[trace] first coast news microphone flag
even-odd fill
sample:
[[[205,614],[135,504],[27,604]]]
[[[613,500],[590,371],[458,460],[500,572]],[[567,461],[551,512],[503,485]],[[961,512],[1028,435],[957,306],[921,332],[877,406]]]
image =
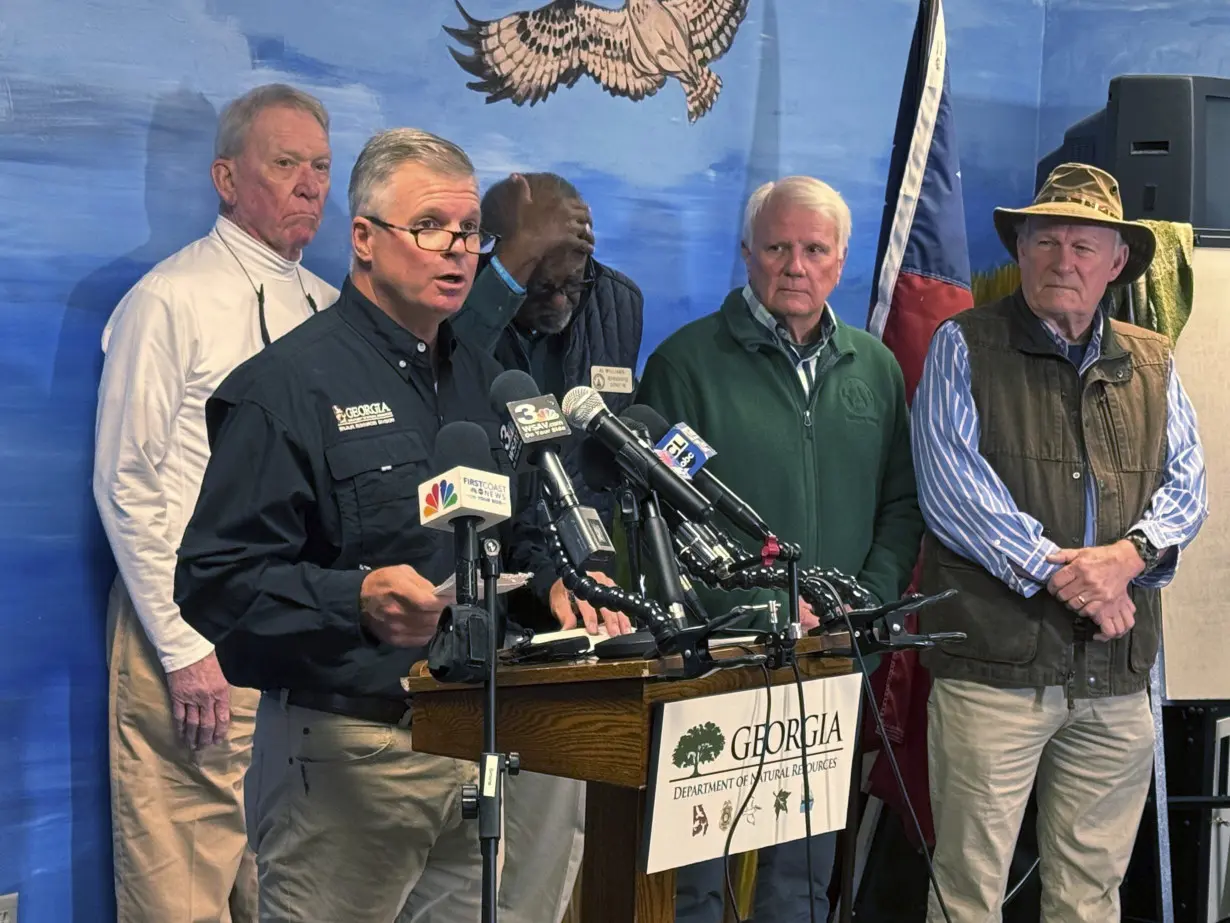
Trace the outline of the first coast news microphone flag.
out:
[[[904,79],[892,151],[867,329],[893,351],[904,373],[907,400],[911,400],[921,374],[927,349],[934,331],[946,318],[973,306],[960,170],[950,91],[943,0],[921,0]],[[928,845],[935,842],[929,802],[927,769],[926,706],[931,681],[915,650],[892,651],[871,679],[878,706]],[[885,802],[903,818],[909,817],[887,760],[877,758],[869,780],[869,793]],[[917,631],[915,613],[907,617],[907,631]],[[906,821],[904,828],[913,839],[913,825]],[[869,740],[869,748],[883,745]]]

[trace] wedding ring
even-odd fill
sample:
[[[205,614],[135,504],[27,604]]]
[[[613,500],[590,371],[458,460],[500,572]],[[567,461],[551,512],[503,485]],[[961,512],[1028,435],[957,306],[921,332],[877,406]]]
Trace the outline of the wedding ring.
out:
[[[1086,601],[1083,595],[1078,595],[1076,598],[1080,608],[1085,607]]]

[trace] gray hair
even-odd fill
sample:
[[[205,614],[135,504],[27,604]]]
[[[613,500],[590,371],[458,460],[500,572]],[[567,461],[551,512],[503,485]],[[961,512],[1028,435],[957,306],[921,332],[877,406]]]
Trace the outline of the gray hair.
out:
[[[826,217],[836,225],[840,250],[844,253],[847,249],[852,227],[852,222],[850,209],[839,193],[821,180],[806,176],[789,176],[775,182],[768,182],[759,187],[750,197],[745,208],[742,232],[742,242],[750,248],[756,219],[771,198],[781,198],[806,207]]]
[[[370,209],[396,171],[405,164],[419,164],[446,175],[472,177],[475,172],[472,162],[458,145],[425,131],[411,128],[396,128],[383,131],[370,138],[360,153],[350,176],[348,199],[351,217],[358,217]]]
[[[286,107],[303,111],[314,117],[328,136],[330,119],[323,104],[314,96],[285,84],[275,83],[256,87],[227,104],[220,115],[215,142],[215,158],[237,158],[243,151],[250,128],[261,112],[271,107]]]

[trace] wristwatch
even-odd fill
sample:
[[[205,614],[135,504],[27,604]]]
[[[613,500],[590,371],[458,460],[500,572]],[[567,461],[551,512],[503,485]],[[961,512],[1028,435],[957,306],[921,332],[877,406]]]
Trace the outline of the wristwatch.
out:
[[[1161,551],[1140,531],[1132,530],[1124,538],[1131,543],[1144,564],[1143,573],[1147,573],[1156,567],[1161,556]]]

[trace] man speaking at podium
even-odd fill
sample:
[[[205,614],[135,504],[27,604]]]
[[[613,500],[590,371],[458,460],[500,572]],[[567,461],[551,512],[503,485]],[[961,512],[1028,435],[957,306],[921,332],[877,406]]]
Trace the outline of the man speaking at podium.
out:
[[[903,376],[892,354],[879,341],[839,320],[826,302],[841,277],[850,230],[850,210],[833,188],[811,177],[791,177],[759,187],[747,203],[742,238],[749,285],[731,292],[719,311],[681,328],[648,359],[638,397],[673,422],[688,422],[718,453],[706,466],[761,514],[782,540],[802,545],[802,567],[827,566],[852,574],[883,603],[897,599],[909,583],[923,529],[913,474]],[[758,923],[810,923],[806,843],[800,840],[759,852],[753,919]],[[677,921],[719,923],[723,918],[724,867],[721,859],[678,870]],[[826,921],[836,834],[814,837],[811,846],[815,920]],[[764,602],[775,594],[705,594],[697,589],[711,616],[740,603]],[[817,626],[816,615],[803,603],[804,628]]]
[[[480,231],[480,205],[472,163],[459,147],[425,132],[399,128],[374,136],[362,150],[350,179],[352,266],[338,302],[239,368],[219,387],[207,409],[213,451],[197,507],[181,546],[175,598],[188,622],[216,645],[220,663],[231,683],[262,689],[252,767],[247,776],[248,831],[258,857],[262,921],[388,923],[392,920],[473,923],[479,920],[481,867],[477,829],[460,818],[460,787],[477,779],[476,764],[414,752],[401,680],[423,652],[446,602],[433,591],[456,567],[451,536],[421,526],[417,487],[435,474],[429,461],[437,434],[446,423],[470,419],[487,429],[495,461],[507,468],[488,391],[500,369],[494,359],[456,339],[447,319],[461,308],[473,281],[478,257],[493,241]],[[501,535],[508,570],[541,571],[550,562],[529,552],[519,525],[508,522]]]

